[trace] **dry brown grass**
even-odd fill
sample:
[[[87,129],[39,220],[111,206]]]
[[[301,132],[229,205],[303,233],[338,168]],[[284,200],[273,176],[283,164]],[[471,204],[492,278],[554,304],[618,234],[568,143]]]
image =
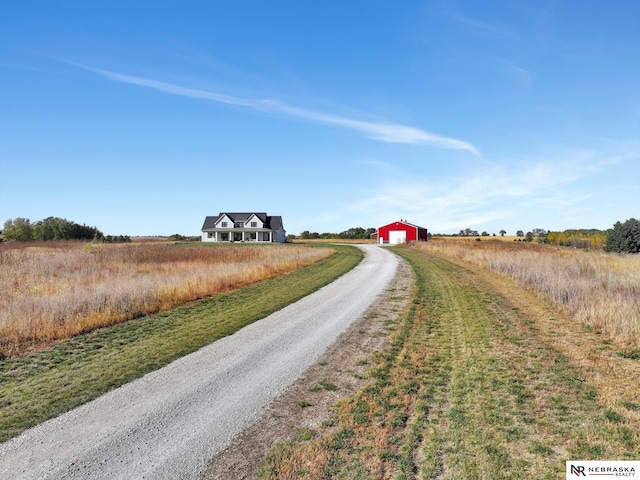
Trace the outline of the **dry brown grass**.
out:
[[[451,240],[438,239],[427,243],[418,243],[417,248],[446,255],[470,263],[498,271],[543,294],[553,303],[563,308],[575,319],[597,332],[606,334],[624,347],[637,348],[640,344],[640,255],[621,255],[528,243],[495,241]]]
[[[317,249],[301,246],[279,245],[257,246],[248,245],[180,246],[163,244],[97,245],[66,242],[34,245],[4,244],[0,246],[0,356],[15,356],[31,346],[69,337],[148,314],[173,308],[181,304],[285,273],[327,257],[333,252],[329,249]]]

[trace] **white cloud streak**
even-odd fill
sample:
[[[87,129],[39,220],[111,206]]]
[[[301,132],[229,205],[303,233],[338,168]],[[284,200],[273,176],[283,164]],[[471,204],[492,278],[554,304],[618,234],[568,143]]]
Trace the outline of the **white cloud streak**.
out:
[[[629,193],[632,198],[637,198],[638,186],[632,182],[639,174],[640,145],[637,141],[625,142],[610,140],[600,148],[564,149],[544,157],[522,158],[511,158],[502,165],[484,166],[457,176],[430,181],[426,172],[422,181],[414,175],[412,179],[401,171],[387,172],[376,187],[371,189],[372,194],[353,204],[351,215],[369,211],[382,212],[386,218],[397,218],[402,215],[437,232],[454,232],[467,227],[477,227],[488,230],[503,228],[513,232],[516,228],[549,227],[557,229],[594,227],[602,228],[622,217],[620,203],[612,203],[611,212],[603,208],[596,192],[615,188]],[[608,174],[613,169],[627,172],[628,184],[618,183],[614,187]]]
[[[508,71],[516,77],[527,83],[531,83],[532,77],[530,71],[512,63],[508,62],[507,67]]]
[[[479,150],[472,144],[462,140],[439,135],[414,127],[388,122],[378,122],[358,120],[341,116],[314,111],[296,107],[272,99],[246,99],[204,90],[185,87],[178,85],[146,78],[128,75],[101,69],[75,64],[74,65],[114,81],[145,87],[165,93],[196,99],[206,100],[224,104],[245,107],[267,113],[286,116],[292,118],[356,131],[372,139],[388,143],[419,144],[429,145],[439,148],[467,151],[475,155],[480,155]]]
[[[460,24],[465,26],[469,30],[478,34],[500,37],[506,36],[508,32],[505,28],[497,24],[479,20],[457,12],[452,11],[448,13],[450,17]]]
[[[572,205],[581,200],[559,186],[565,187],[578,179],[574,163],[546,163],[538,161],[524,165],[514,170],[499,166],[489,169],[477,169],[464,176],[452,177],[435,182],[415,180],[409,182],[404,174],[402,182],[397,182],[393,175],[387,176],[369,197],[353,204],[351,208],[352,212],[372,212],[390,219],[405,216],[419,224],[424,224],[438,232],[453,232],[466,227],[478,227],[487,228],[488,223],[511,219],[524,215],[528,217],[533,215],[531,210],[544,208],[549,212],[561,207],[559,203],[536,204],[538,200],[563,201],[562,206]]]

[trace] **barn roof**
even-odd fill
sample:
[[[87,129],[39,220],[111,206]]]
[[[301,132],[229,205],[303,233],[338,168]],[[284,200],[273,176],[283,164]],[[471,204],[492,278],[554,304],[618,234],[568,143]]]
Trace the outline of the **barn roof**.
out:
[[[403,220],[399,220],[399,221],[392,222],[388,224],[384,225],[378,228],[383,228],[392,225],[397,224],[401,224],[409,226],[415,228],[426,229],[426,227],[424,227],[417,225],[413,224]]]

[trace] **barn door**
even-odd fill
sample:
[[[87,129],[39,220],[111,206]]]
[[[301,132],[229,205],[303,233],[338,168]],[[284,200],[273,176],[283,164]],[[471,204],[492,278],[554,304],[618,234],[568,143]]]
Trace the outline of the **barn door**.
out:
[[[406,231],[402,230],[390,230],[389,233],[389,243],[393,245],[394,244],[406,243],[407,241],[406,235]]]

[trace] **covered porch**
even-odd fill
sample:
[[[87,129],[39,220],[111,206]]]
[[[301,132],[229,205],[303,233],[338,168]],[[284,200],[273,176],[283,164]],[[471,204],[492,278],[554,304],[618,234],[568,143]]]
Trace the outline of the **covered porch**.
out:
[[[219,242],[263,242],[268,243],[273,241],[273,232],[270,230],[239,230],[241,231],[235,230],[215,230],[206,232],[206,241]]]

